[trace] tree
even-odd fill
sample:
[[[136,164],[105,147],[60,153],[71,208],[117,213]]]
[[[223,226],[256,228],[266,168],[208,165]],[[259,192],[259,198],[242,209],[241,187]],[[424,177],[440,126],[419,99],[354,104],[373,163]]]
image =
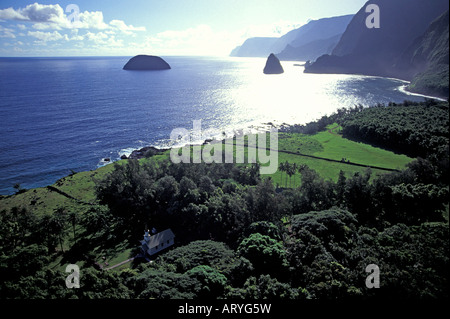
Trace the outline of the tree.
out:
[[[13,207],[9,210],[4,210],[0,212],[0,248],[3,252],[7,253],[14,250],[16,247],[28,244],[32,238],[31,234],[34,233],[37,224],[37,220],[36,216],[24,208]]]
[[[73,237],[75,241],[76,239],[76,234],[75,232],[76,228],[76,224],[78,220],[78,214],[76,212],[72,211],[68,214],[68,219],[69,221],[72,225],[73,233]]]
[[[22,187],[20,183],[15,183],[13,186],[13,187],[16,191],[16,194],[19,194],[27,190],[23,188]]]
[[[59,208],[54,211],[54,212],[49,221],[49,228],[50,232],[54,234],[58,239],[60,244],[61,252],[64,252],[63,245],[63,241],[66,234],[66,224],[68,220],[67,214],[64,208]]]
[[[85,229],[87,234],[94,234],[98,237],[101,237],[105,233],[110,230],[115,222],[117,222],[117,217],[113,216],[107,207],[103,206],[94,206],[84,213],[81,219],[81,224]]]
[[[178,195],[179,187],[178,183],[173,176],[165,176],[156,181],[156,190],[155,195],[157,203],[165,207],[169,206],[170,202]]]
[[[335,185],[336,201],[337,201],[336,204],[342,207],[345,205],[344,200],[345,187],[346,183],[346,179],[344,171],[340,170],[338,180]]]
[[[356,172],[353,177],[347,180],[344,193],[344,199],[347,207],[349,211],[357,215],[360,222],[364,223],[368,222],[371,223],[375,222],[377,216],[369,211],[374,205],[370,204],[374,201],[372,199],[371,186],[369,182],[371,175],[371,170],[367,169],[363,175],[358,172]]]
[[[294,188],[295,186],[295,176],[298,169],[298,167],[297,163],[293,163],[292,168],[292,173],[294,177]]]
[[[180,246],[173,249],[158,257],[154,264],[163,266],[166,265],[173,265],[176,272],[184,273],[189,270],[199,265],[212,266],[221,271],[228,268],[234,258],[234,252],[223,243],[209,240],[200,240],[198,241],[194,241],[184,246]]]
[[[301,165],[299,168],[302,178],[302,182],[299,188],[294,191],[293,205],[294,213],[306,213],[310,211],[315,211],[330,208],[333,204],[333,184],[328,181],[324,181],[323,179],[315,170],[311,169],[306,165]]]
[[[283,172],[287,171],[286,170],[286,164],[282,162],[282,163],[279,164],[279,169],[281,173],[281,184],[282,186],[283,176]]]
[[[250,213],[251,218],[251,222],[264,220],[269,221],[278,221],[285,212],[283,210],[285,206],[281,205],[282,201],[280,201],[281,197],[276,193],[275,188],[270,178],[265,178],[259,182],[255,188],[250,188],[245,192],[245,196],[247,204],[248,209]]]
[[[102,180],[97,182],[96,192],[101,204],[107,205],[112,214],[124,221],[120,224],[127,229],[120,231],[131,231],[145,224],[154,212],[156,202],[155,196],[156,188],[157,170],[154,163],[150,164],[142,165],[136,160],[130,160],[125,164],[120,165],[116,163],[114,165],[114,170]],[[160,182],[159,187],[164,190],[163,181]],[[168,196],[163,196],[165,201]],[[164,165],[162,162],[158,164]]]
[[[189,276],[185,273],[181,274],[157,269],[153,268],[149,268],[135,276],[130,278],[126,281],[126,285],[129,290],[133,292],[134,298],[143,299],[192,299],[197,297],[196,292],[201,290],[201,284],[196,278]]]
[[[208,207],[206,215],[200,217],[199,223],[200,229],[207,230],[209,233],[215,240],[222,241],[230,245],[236,245],[239,238],[251,221],[251,215],[248,210],[245,198],[239,193],[225,194],[218,190],[214,195],[209,198],[205,204]]]
[[[286,172],[288,176],[289,174],[289,179],[290,187],[292,186],[291,181],[292,176],[295,174],[293,164],[291,164],[287,162],[286,163],[286,167],[287,165]]]
[[[270,274],[277,276],[281,276],[283,273],[283,269],[286,270],[287,264],[286,254],[282,242],[276,240],[268,236],[257,233],[253,233],[242,241],[239,245],[237,249],[238,254],[248,259],[252,264],[254,266],[257,273]]]
[[[214,192],[215,188],[215,187],[210,177],[208,176],[202,176],[200,179],[199,184],[199,188],[200,192],[206,195],[206,196],[210,195]]]
[[[253,223],[251,223],[246,232],[247,236],[253,233],[259,233],[262,235],[266,235],[276,240],[281,241],[282,239],[282,234],[280,230],[274,223],[266,221],[258,221]]]
[[[197,298],[216,298],[220,296],[224,293],[225,287],[227,283],[227,278],[222,274],[218,271],[209,266],[204,265],[200,265],[193,268],[186,272],[189,277],[194,278],[200,282],[200,288],[197,292]]]
[[[280,282],[275,278],[273,278],[269,275],[261,275],[257,278],[252,276],[247,279],[243,288],[234,288],[227,294],[227,298],[236,299],[259,299],[257,300],[266,299],[272,300],[299,299],[305,299],[309,298],[309,293],[305,289],[299,288],[293,288],[287,283]]]

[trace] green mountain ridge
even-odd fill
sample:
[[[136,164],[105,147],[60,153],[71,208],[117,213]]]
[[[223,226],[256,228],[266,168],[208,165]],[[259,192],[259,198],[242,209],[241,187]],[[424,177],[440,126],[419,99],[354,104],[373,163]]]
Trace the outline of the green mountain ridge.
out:
[[[416,71],[412,78],[411,83],[408,88],[409,91],[447,97],[449,96],[449,29],[449,10],[432,23],[423,36],[422,36],[404,53],[410,57],[409,63],[410,69]]]

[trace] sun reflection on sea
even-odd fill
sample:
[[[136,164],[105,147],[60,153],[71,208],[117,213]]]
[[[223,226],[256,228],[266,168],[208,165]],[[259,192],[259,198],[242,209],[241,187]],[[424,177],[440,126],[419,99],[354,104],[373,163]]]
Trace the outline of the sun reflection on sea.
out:
[[[330,114],[343,105],[351,105],[358,104],[359,100],[350,92],[341,92],[341,82],[356,81],[360,80],[362,76],[348,75],[337,75],[309,74],[303,73],[304,67],[295,65],[299,62],[291,62],[281,61],[285,72],[277,75],[267,75],[262,72],[263,59],[253,59],[253,63],[249,63],[249,67],[239,76],[243,78],[243,84],[227,91],[221,91],[221,100],[231,101],[232,106],[235,110],[233,114],[234,119],[244,118],[248,120],[253,119],[255,123],[270,122],[279,124],[284,123],[292,124],[297,123],[306,123],[326,114]]]

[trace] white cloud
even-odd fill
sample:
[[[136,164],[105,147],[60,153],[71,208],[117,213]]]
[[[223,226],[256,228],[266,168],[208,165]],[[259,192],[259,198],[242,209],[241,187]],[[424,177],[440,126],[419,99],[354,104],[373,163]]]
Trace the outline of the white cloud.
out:
[[[119,30],[125,34],[129,35],[134,34],[134,31],[146,31],[146,28],[144,27],[135,27],[132,25],[126,25],[124,21],[120,20],[111,20],[109,24],[116,29]]]
[[[89,32],[85,35],[85,38],[91,41],[93,41],[97,43],[101,43],[105,41],[108,37],[108,35],[102,32],[95,33]]]
[[[78,13],[78,18],[73,21],[69,21],[68,17],[65,13],[63,9],[59,4],[53,5],[47,5],[35,3],[28,5],[24,8],[15,9],[11,8],[4,9],[0,9],[0,19],[9,20],[24,21],[33,23],[33,28],[39,30],[54,29],[52,30],[71,29],[77,28],[84,29],[94,29],[101,30],[112,29],[119,30],[127,34],[138,31],[146,31],[145,27],[136,27],[131,25],[127,25],[123,20],[112,20],[109,24],[104,21],[103,13],[100,11],[94,11],[92,12],[86,11]],[[18,28],[26,28],[23,24]],[[69,17],[73,12],[68,13]]]
[[[90,32],[88,32],[85,36],[86,39],[95,43],[95,45],[107,47],[120,47],[124,46],[123,40],[121,39],[116,39],[114,35],[111,36],[103,32],[94,33]]]
[[[0,10],[0,19],[9,20],[17,20],[22,21],[29,20],[19,12],[10,7],[10,8]]]
[[[74,22],[70,24],[72,28],[101,29],[107,29],[110,27],[104,22],[103,13],[100,11],[90,12],[86,11],[84,12],[80,12],[79,15],[79,20]]]
[[[0,25],[0,38],[16,38],[15,33],[14,35],[14,30],[7,28],[4,27]]]
[[[69,40],[74,41],[80,41],[84,40],[84,36],[78,34],[78,29],[72,29],[71,32],[71,38],[70,36]]]
[[[209,26],[205,24],[183,30],[170,30],[158,33],[154,36],[147,37],[142,49],[148,52],[156,52],[157,54],[174,55],[228,55],[232,48],[235,46],[237,34],[224,31],[216,32]]]
[[[54,5],[44,5],[35,3],[26,6],[25,8],[20,8],[16,10],[12,8],[9,8],[0,10],[0,18],[2,19],[9,20],[26,21],[42,23],[47,22],[60,24],[63,19],[66,19],[62,8],[58,4]]]
[[[55,30],[59,30],[63,29],[58,25],[53,23],[36,23],[32,25],[33,30],[34,29],[41,30],[46,30],[51,29]]]
[[[23,24],[17,24],[16,27],[21,30],[25,30],[26,28],[27,27]]]
[[[50,32],[34,31],[28,31],[28,34],[26,35],[34,37],[44,42],[61,40],[62,39],[68,40],[68,37],[66,33],[64,36],[62,35],[57,31]]]

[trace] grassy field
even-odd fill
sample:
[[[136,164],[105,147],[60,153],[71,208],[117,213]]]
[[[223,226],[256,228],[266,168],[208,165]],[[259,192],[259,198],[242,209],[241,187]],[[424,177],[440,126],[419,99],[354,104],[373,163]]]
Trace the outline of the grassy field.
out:
[[[328,126],[327,131],[320,132],[314,135],[307,135],[295,133],[279,133],[279,146],[278,163],[284,162],[295,163],[298,165],[305,164],[319,173],[324,179],[337,180],[340,170],[344,171],[347,176],[351,176],[357,172],[364,172],[366,168],[347,164],[340,161],[344,159],[354,163],[370,166],[375,166],[388,169],[402,169],[414,159],[402,154],[396,154],[392,152],[366,144],[353,141],[343,138],[339,133],[340,128],[336,124]],[[275,183],[284,186],[286,181],[286,174],[278,170],[275,174],[270,175]],[[294,177],[292,177],[292,187],[298,187],[301,182],[298,172],[294,182]],[[373,176],[386,173],[387,171],[374,168],[372,170]],[[304,156],[301,155],[310,155],[322,158],[334,160],[339,162],[333,162]],[[283,151],[292,152],[290,153],[284,153]],[[283,183],[281,180],[283,174]],[[290,186],[289,181],[287,186]]]

